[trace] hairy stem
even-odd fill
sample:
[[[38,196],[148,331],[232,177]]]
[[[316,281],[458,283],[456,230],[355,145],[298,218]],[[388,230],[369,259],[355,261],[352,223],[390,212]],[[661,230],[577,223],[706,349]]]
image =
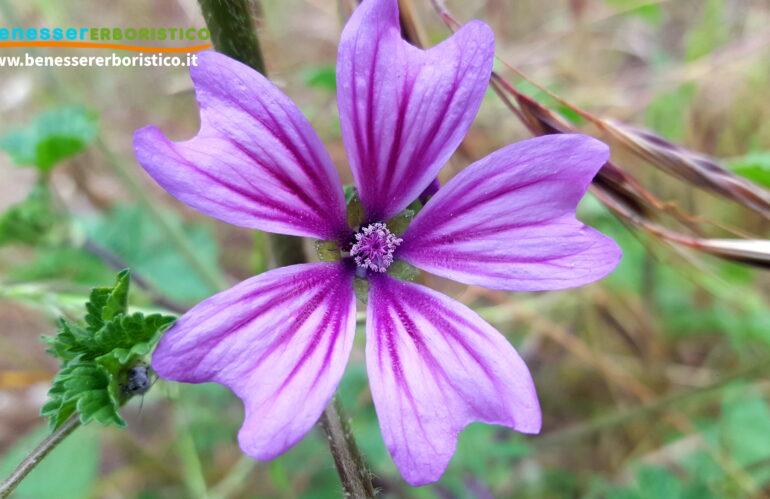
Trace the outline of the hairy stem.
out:
[[[55,448],[80,425],[79,414],[74,414],[69,418],[63,424],[47,437],[29,454],[24,459],[4,482],[0,486],[0,499],[7,498],[18,486],[27,475]]]
[[[373,498],[375,494],[370,475],[357,446],[339,401],[335,398],[325,409],[320,420],[322,428],[327,436],[331,452],[343,486],[346,497],[363,498]]]
[[[253,0],[198,0],[205,20],[211,33],[215,49],[220,52],[244,63],[266,76],[267,74],[256,31],[252,13],[259,11],[258,3]],[[320,421],[329,441],[329,447],[346,493],[351,497],[374,498],[374,492],[370,477],[354,438],[344,417],[338,402],[332,402],[326,408]],[[275,234],[266,234],[271,256],[270,266],[287,266],[307,261],[300,238]]]
[[[199,0],[204,19],[211,34],[212,40],[216,50],[250,66],[264,75],[266,75],[265,65],[254,23],[253,14],[258,12],[258,5],[255,1],[243,0]]]

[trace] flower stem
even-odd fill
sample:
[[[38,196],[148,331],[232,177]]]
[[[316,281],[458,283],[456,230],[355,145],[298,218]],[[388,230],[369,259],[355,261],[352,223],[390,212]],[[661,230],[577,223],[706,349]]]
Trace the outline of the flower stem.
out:
[[[206,23],[211,33],[215,49],[220,52],[244,63],[266,76],[267,74],[254,23],[252,13],[259,11],[259,4],[254,0],[198,0]],[[329,447],[346,493],[349,497],[374,498],[374,490],[369,473],[342,411],[339,402],[333,401],[327,407],[321,417],[320,422],[329,442]],[[307,262],[301,238],[275,234],[266,234],[271,256],[270,262],[271,266],[284,266]]]
[[[346,497],[363,498],[374,498],[374,490],[369,472],[359,451],[339,401],[335,398],[325,409],[320,420],[321,425],[328,439],[330,449],[342,483]]]
[[[47,437],[29,454],[24,459],[4,482],[0,486],[0,499],[7,498],[18,486],[22,481],[45,457],[80,425],[79,414],[74,414],[69,418],[63,424]]]
[[[211,34],[212,40],[216,50],[248,65],[266,76],[266,69],[254,23],[252,14],[259,11],[259,5],[256,1],[242,0],[199,0],[204,19]]]

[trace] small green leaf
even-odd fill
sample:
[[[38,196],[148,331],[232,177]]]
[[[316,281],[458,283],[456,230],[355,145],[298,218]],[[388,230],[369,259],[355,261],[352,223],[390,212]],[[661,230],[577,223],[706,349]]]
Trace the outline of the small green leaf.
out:
[[[19,165],[34,166],[44,172],[50,171],[57,163],[80,152],[93,141],[97,133],[97,123],[95,115],[81,106],[72,106],[53,110],[43,113],[26,128],[11,131],[0,139],[0,147],[11,155],[14,162]]]
[[[728,164],[734,172],[756,183],[766,187],[770,187],[770,151],[755,151],[741,157],[735,158],[729,161]]]
[[[369,282],[367,279],[361,278],[356,277],[353,282],[354,288],[354,293],[357,298],[365,305],[368,301]]]
[[[59,218],[53,206],[47,185],[41,182],[36,184],[32,189],[25,200],[13,205],[0,216],[0,245],[15,243],[31,245],[38,245],[47,237]]]
[[[353,185],[349,184],[345,184],[344,186],[343,184],[343,191],[345,199],[346,204],[350,202],[357,193],[357,188]]]
[[[395,260],[386,271],[390,276],[407,281],[413,281],[419,274],[419,270],[415,267],[402,260]]]
[[[730,25],[724,21],[728,10],[726,0],[703,0],[696,14],[701,18],[694,17],[695,25],[687,33],[685,39],[685,62],[690,62],[708,55],[719,47],[724,45],[730,38]]]
[[[647,4],[641,3],[637,0],[605,0],[606,3],[615,8],[625,10],[624,14],[637,16],[643,19],[650,24],[655,25],[659,25],[662,18],[662,10],[660,5],[656,4]]]

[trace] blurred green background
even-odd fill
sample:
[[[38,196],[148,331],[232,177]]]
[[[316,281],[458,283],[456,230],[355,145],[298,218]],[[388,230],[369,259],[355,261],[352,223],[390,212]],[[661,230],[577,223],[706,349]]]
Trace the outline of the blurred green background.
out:
[[[526,437],[503,428],[474,424],[461,434],[454,458],[441,482],[414,490],[405,484],[385,451],[367,385],[360,333],[339,394],[383,496],[413,498],[520,497],[661,498],[759,497],[770,494],[770,384],[766,367],[770,364],[770,281],[766,272],[675,248],[624,226],[590,194],[580,206],[581,219],[617,239],[625,252],[620,268],[603,282],[569,291],[513,294],[459,285],[423,274],[419,280],[469,304],[509,338],[532,369],[545,416],[542,435]],[[132,131],[152,123],[179,141],[196,133],[199,117],[185,68],[4,68],[0,69],[0,430],[0,477],[4,477],[47,430],[38,412],[57,367],[38,336],[53,334],[57,316],[79,316],[90,287],[111,283],[116,269],[127,264],[145,284],[133,287],[132,304],[140,309],[163,309],[163,297],[186,308],[215,292],[222,283],[233,283],[270,267],[263,235],[210,220],[169,197],[143,172],[132,156]],[[760,184],[770,187],[770,1],[758,0],[446,0],[458,19],[482,18],[496,31],[498,55],[569,101],[599,115],[650,128],[666,138],[723,160],[730,168]],[[16,492],[18,498],[323,498],[341,496],[339,481],[322,432],[316,428],[294,449],[270,463],[255,462],[241,454],[235,441],[243,410],[237,398],[218,385],[180,385],[159,381],[141,401],[134,400],[122,411],[130,426],[125,430],[88,425],[55,450]],[[334,73],[336,43],[350,2],[329,0],[263,0],[259,32],[271,78],[299,105],[322,137],[346,182],[351,182],[338,129]],[[35,0],[0,0],[0,27],[204,27],[195,0],[113,2]],[[712,223],[707,236],[724,237],[725,231],[767,239],[769,220],[657,171],[617,147],[613,156],[657,197]],[[528,134],[491,91],[462,147],[441,175],[443,182],[472,161]],[[448,34],[427,0],[407,0],[432,44]],[[581,127],[581,119],[500,65],[500,71],[522,91],[563,112]],[[105,55],[105,51],[41,48],[38,55]],[[2,48],[0,55],[21,55],[30,49]]]

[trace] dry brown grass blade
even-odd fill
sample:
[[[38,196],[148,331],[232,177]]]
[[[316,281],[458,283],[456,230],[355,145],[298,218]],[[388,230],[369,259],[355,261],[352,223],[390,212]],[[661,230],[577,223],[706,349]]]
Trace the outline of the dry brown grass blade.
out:
[[[533,99],[520,93],[507,81],[498,75],[493,73],[491,84],[493,88],[509,109],[515,113],[533,135],[543,135],[559,133],[579,133],[579,131],[558,114],[548,109]],[[630,175],[610,160],[602,168],[594,180],[594,189],[604,190],[618,203],[624,205],[626,209],[640,217],[649,216],[657,209],[661,209],[663,203],[657,199]],[[511,101],[509,95],[516,99],[517,107]]]
[[[617,215],[649,233],[672,243],[678,244],[728,260],[770,269],[770,241],[760,240],[694,238],[677,233],[663,227],[652,219],[656,210],[663,210],[665,205],[638,183],[632,176],[610,161],[602,169],[594,180],[592,192]],[[514,87],[498,75],[493,75],[493,80],[500,88],[514,95],[519,105],[518,114],[533,134],[540,135],[554,133],[573,133],[578,131],[563,118],[534,100],[516,91]],[[721,175],[716,165],[712,175]],[[743,197],[743,203],[751,198]]]
[[[769,268],[770,268],[770,240],[722,239],[695,239],[687,243],[682,243],[688,246],[713,255],[738,262]]]
[[[697,187],[734,201],[758,213],[766,218],[770,218],[770,191],[728,170],[709,157],[689,150],[673,143],[648,130],[640,129],[617,121],[601,118],[572,104],[538,83],[516,68],[502,61],[504,65],[566,107],[592,123],[627,147],[631,152],[652,165]]]
[[[770,192],[746,179],[724,168],[710,158],[693,152],[670,142],[650,131],[636,128],[613,121],[600,119],[594,116],[590,120],[597,126],[621,142],[631,151],[654,166],[686,181],[695,186],[732,200],[770,219]]]
[[[685,225],[692,226],[696,217],[683,214],[677,208],[672,212],[670,204],[660,201],[625,170],[610,160],[598,173],[592,184],[592,191],[616,216],[649,234],[668,242],[710,254],[724,259],[766,268],[770,267],[770,242],[757,240],[697,238],[681,234],[664,227],[657,222],[657,215],[664,213],[674,216]],[[675,175],[699,187],[735,201],[767,217],[770,213],[770,192],[726,170],[708,158],[688,151],[648,132],[641,132],[630,127],[603,120],[563,100],[527,77],[513,67],[507,66],[567,107],[581,115],[626,145],[634,153],[670,174]],[[518,92],[512,84],[494,72],[490,84],[508,108],[514,113],[533,135],[580,132],[569,121],[532,98]],[[433,6],[451,30],[456,29],[460,24],[446,8],[441,0],[432,0]]]

